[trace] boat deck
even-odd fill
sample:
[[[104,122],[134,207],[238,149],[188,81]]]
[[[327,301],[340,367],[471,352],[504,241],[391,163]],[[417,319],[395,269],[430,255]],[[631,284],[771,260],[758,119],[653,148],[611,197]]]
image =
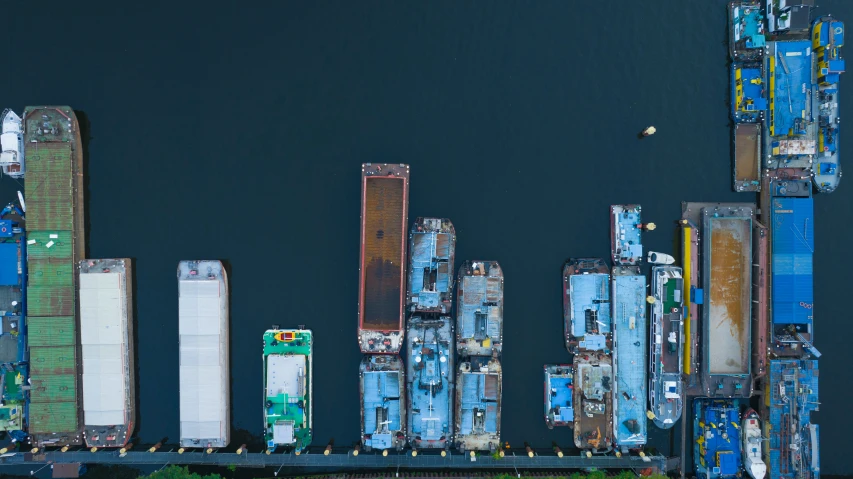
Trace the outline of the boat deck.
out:
[[[428,320],[415,317],[409,319],[407,338],[408,346],[407,374],[408,380],[409,412],[408,438],[413,448],[449,448],[452,438],[453,417],[452,406],[454,395],[454,372],[452,323],[449,317],[443,316],[438,319]]]
[[[409,168],[405,165],[363,164],[362,169],[361,253],[359,297],[359,338],[360,348],[363,353],[396,353],[400,351],[405,313],[407,225]]]
[[[769,406],[769,479],[815,479],[819,477],[819,449],[816,425],[811,425],[811,412],[819,409],[819,392],[818,385],[819,375],[818,362],[814,360],[785,360],[771,360],[769,378],[767,390]],[[792,450],[793,446],[798,446],[799,452]]]
[[[637,205],[612,205],[610,210],[611,218],[611,248],[614,265],[639,265],[643,259],[643,251],[641,237],[641,207]]]
[[[574,419],[573,396],[573,373],[572,366],[568,365],[547,365],[544,367],[545,381],[545,419],[549,429],[555,426],[572,426]]]
[[[683,331],[683,279],[681,275],[681,268],[670,266],[657,266],[652,269],[653,292],[656,300],[652,307],[653,320],[651,333],[652,341],[650,392],[652,411],[655,415],[654,421],[657,426],[663,428],[671,428],[681,415],[683,401],[682,397],[683,391],[681,374],[683,363],[684,336]]]
[[[609,274],[577,274],[569,277],[571,303],[572,335],[578,338],[582,338],[588,334],[604,335],[612,333],[612,323],[610,301]]]
[[[502,373],[500,361],[496,358],[471,357],[469,361],[460,364],[457,379],[457,412],[455,442],[460,451],[494,451],[500,449],[500,438]]]
[[[408,302],[410,311],[435,312],[447,314],[451,311],[456,236],[454,227],[450,220],[434,218],[418,218],[414,225],[410,234],[410,256]]]
[[[461,355],[489,356],[494,351],[500,353],[502,346],[503,318],[503,295],[504,279],[502,270],[496,261],[466,261],[460,268],[458,281],[457,316],[457,332],[456,343],[457,353]]]
[[[762,119],[767,108],[767,104],[763,74],[760,63],[753,63],[748,66],[742,63],[736,63],[731,66],[731,77],[733,93],[733,99],[731,107],[732,118],[736,124],[758,122]]]
[[[774,158],[767,161],[766,167],[771,169],[782,168],[811,168],[810,155],[816,154],[817,125],[813,118],[812,101],[812,60],[811,44],[809,40],[768,42],[768,53],[765,59],[769,82],[768,89],[770,97],[768,132],[764,150]]]
[[[362,360],[360,369],[361,375],[362,413],[362,437],[366,452],[374,448],[379,450],[394,449],[401,450],[405,445],[405,375],[402,362],[399,357],[387,355],[369,355]]]
[[[312,416],[313,337],[311,330],[267,330],[263,335],[264,382],[265,388],[264,393],[265,439],[267,450],[273,450],[278,446],[291,446],[300,451],[311,444],[313,423]]]
[[[762,13],[760,4],[756,1],[734,1],[729,5],[729,26],[730,32],[729,45],[731,58],[737,61],[752,60],[761,58],[765,44],[764,25],[764,17]]]
[[[845,63],[840,54],[844,41],[844,23],[828,17],[823,17],[813,24],[812,45],[815,51],[816,75],[812,98],[814,102],[813,111],[818,111],[818,153],[813,178],[815,187],[822,192],[831,192],[836,189],[841,177],[841,168],[838,147],[840,118],[839,117],[839,80],[845,69]]]
[[[711,479],[733,479],[740,476],[742,466],[741,443],[739,436],[740,413],[739,409],[740,405],[738,400],[705,399],[695,399],[694,404],[694,457],[697,477]]]
[[[631,448],[643,445],[647,440],[646,408],[648,393],[648,381],[646,359],[647,353],[646,292],[646,278],[642,275],[613,275],[614,321],[615,398],[615,440],[617,445],[624,448]]]
[[[734,130],[735,134],[734,152],[735,169],[734,186],[736,192],[756,192],[760,190],[761,147],[761,124],[735,124]]]
[[[573,395],[574,411],[574,441],[577,448],[584,450],[590,449],[604,451],[610,450],[612,446],[613,420],[612,402],[613,372],[610,357],[602,353],[582,353],[575,356],[574,368],[575,370]]]

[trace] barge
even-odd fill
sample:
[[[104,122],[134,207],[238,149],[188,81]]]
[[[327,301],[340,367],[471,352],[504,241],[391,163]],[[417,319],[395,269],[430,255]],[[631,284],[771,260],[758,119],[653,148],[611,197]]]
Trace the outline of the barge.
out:
[[[407,434],[410,445],[415,449],[426,449],[431,448],[450,449],[453,439],[453,404],[455,381],[454,375],[452,319],[444,315],[434,319],[425,319],[415,315],[409,320],[407,330],[407,347],[408,412],[408,421]]]
[[[456,379],[456,423],[454,440],[457,448],[462,452],[471,451],[489,451],[493,453],[500,448],[501,399],[502,391],[502,368],[496,352],[493,357],[471,357],[460,363]]]
[[[80,373],[78,366],[80,361],[78,277],[74,270],[85,255],[85,238],[83,154],[79,125],[73,110],[67,106],[36,106],[25,108],[23,116],[26,172],[25,189],[27,196],[27,275],[26,296],[30,374],[29,432],[36,447],[51,446],[81,445],[83,441],[81,420]]]
[[[136,398],[134,340],[133,331],[132,264],[129,258],[116,259],[91,259],[80,261],[79,268],[80,324],[82,352],[83,432],[86,445],[94,450],[104,447],[125,447],[134,432],[136,413]]]
[[[361,232],[360,251],[358,325],[358,340],[361,353],[399,354],[403,341],[406,293],[406,257],[408,209],[409,166],[404,164],[395,165],[366,163],[362,165]]]
[[[811,413],[819,410],[819,391],[818,387],[819,373],[817,360],[775,359],[770,361],[770,373],[765,395],[766,404],[769,411],[768,423],[769,479],[816,479],[820,478],[819,425],[811,423]]]
[[[366,355],[361,361],[359,371],[359,389],[361,401],[361,439],[366,452],[376,449],[384,451],[390,449],[402,450],[406,444],[406,411],[405,372],[401,359],[395,355]]]
[[[311,444],[313,435],[313,332],[301,327],[297,329],[280,329],[276,324],[271,329],[264,332],[263,339],[264,417],[264,438],[266,450],[270,452],[281,446],[299,453]]]
[[[815,57],[814,65],[816,81],[812,87],[812,101],[816,102],[818,114],[818,152],[813,179],[815,188],[820,192],[831,193],[838,187],[842,174],[838,145],[840,136],[839,81],[845,70],[845,63],[840,54],[840,50],[844,43],[844,23],[828,16],[818,18],[814,23],[812,29],[812,46]]]
[[[762,158],[761,154],[762,132],[762,127],[760,123],[735,123],[734,128],[733,154],[734,162],[733,172],[734,190],[738,192],[760,192],[761,164]]]
[[[649,395],[651,418],[656,426],[663,429],[669,429],[680,419],[683,407],[683,389],[682,378],[684,349],[685,345],[683,308],[684,280],[682,276],[682,268],[674,266],[657,266],[652,269],[652,292],[654,299],[651,310],[652,320],[650,331],[650,341],[651,345]]]
[[[599,258],[568,259],[563,269],[563,309],[566,349],[574,355],[578,350],[600,351],[609,351],[612,345],[611,335],[610,270],[604,261]]]
[[[646,406],[648,399],[648,381],[646,361],[647,354],[646,279],[644,275],[640,274],[639,267],[614,267],[612,281],[614,345],[613,349],[614,373],[614,441],[624,452],[643,446],[647,441],[647,427]]]
[[[612,205],[610,209],[611,233],[611,247],[613,266],[636,266],[641,264],[643,259],[641,236],[642,230],[641,205]]]
[[[412,313],[434,313],[449,314],[451,310],[453,291],[453,279],[456,237],[454,227],[450,220],[437,218],[417,218],[409,235],[409,251],[410,259],[408,277],[407,306]]]
[[[500,354],[502,349],[503,335],[503,297],[504,279],[501,267],[496,261],[466,261],[460,268],[458,275],[456,352],[461,356],[489,356],[495,353]]]
[[[734,479],[742,476],[742,462],[740,434],[740,400],[699,398],[694,400],[694,422],[693,426],[694,436],[694,459],[697,478],[702,479]]]
[[[573,396],[574,412],[573,435],[575,446],[579,449],[592,452],[605,453],[611,451],[613,447],[613,373],[611,357],[603,352],[582,352],[574,355],[573,366],[574,372],[573,385]]]
[[[0,431],[6,432],[13,439],[20,442],[26,438],[27,413],[29,398],[29,372],[27,342],[28,329],[25,318],[26,248],[26,225],[23,210],[14,204],[9,204],[0,213],[0,303],[2,310],[0,314],[0,362],[6,366],[0,369]]]
[[[222,448],[228,445],[230,438],[230,382],[229,359],[229,290],[226,270],[219,260],[188,260],[179,262],[177,272],[179,292],[180,408],[180,446],[186,448]]]

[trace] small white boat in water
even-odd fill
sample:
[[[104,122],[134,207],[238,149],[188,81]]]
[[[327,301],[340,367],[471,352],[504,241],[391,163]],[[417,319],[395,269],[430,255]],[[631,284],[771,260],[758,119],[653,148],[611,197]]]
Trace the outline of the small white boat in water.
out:
[[[670,265],[675,263],[675,259],[670,255],[663,253],[648,251],[647,261],[649,264]]]
[[[744,463],[744,468],[753,479],[763,479],[766,474],[766,465],[762,459],[762,437],[759,418],[758,414],[751,408],[745,411],[742,420],[742,451]]]
[[[15,112],[10,109],[6,109],[2,115],[2,133],[0,133],[0,169],[7,175],[13,178],[22,178],[24,174],[23,141],[22,124],[22,120]]]

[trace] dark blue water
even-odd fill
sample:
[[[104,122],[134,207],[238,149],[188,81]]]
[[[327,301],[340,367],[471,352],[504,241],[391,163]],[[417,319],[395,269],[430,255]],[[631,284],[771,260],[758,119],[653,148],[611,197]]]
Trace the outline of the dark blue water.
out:
[[[178,437],[177,261],[192,258],[221,258],[231,264],[233,424],[256,435],[262,428],[261,334],[270,324],[305,325],[316,331],[315,441],[356,442],[359,430],[356,332],[359,228],[359,174],[362,161],[412,164],[410,218],[430,215],[451,217],[458,232],[457,259],[497,259],[506,273],[503,437],[515,446],[571,444],[569,430],[547,431],[542,418],[542,364],[568,361],[562,340],[560,269],[567,256],[608,256],[608,204],[641,202],[645,219],[659,226],[644,238],[648,248],[671,252],[681,201],[752,201],[755,197],[731,192],[725,2],[664,0],[641,2],[377,2],[359,6],[352,2],[283,3],[266,9],[220,5],[189,9],[178,2],[88,6],[74,2],[15,2],[5,6],[4,68],[0,80],[0,105],[68,104],[84,112],[92,127],[88,149],[89,256],[136,258],[139,343],[141,442]],[[821,442],[824,474],[853,473],[845,458],[851,422],[848,412],[851,390],[849,297],[851,261],[853,179],[846,179],[836,193],[816,198],[815,300],[817,347],[822,351]],[[853,23],[853,2],[824,0],[820,10]],[[669,436],[651,427],[653,444],[667,451]],[[636,134],[651,123],[658,128],[655,137],[638,142]],[[0,184],[6,202],[18,186],[5,177]],[[853,108],[845,95],[842,117]]]

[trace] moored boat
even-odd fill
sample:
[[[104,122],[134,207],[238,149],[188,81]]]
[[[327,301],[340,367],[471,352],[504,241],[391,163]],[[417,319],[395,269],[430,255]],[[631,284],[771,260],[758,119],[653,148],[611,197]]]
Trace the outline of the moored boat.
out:
[[[0,331],[0,360],[5,366],[0,369],[0,429],[19,442],[26,439],[27,410],[29,375],[27,343],[28,326],[24,315],[25,280],[26,276],[25,218],[23,210],[14,204],[8,204],[0,213],[0,303],[5,311],[0,316],[2,327]]]
[[[86,444],[89,448],[110,447],[124,447],[132,436],[136,417],[135,388],[135,367],[133,331],[134,326],[131,278],[132,274],[131,259],[94,259],[82,260],[79,265],[80,331],[82,350],[83,433]]]
[[[601,352],[582,352],[575,355],[573,365],[574,369],[573,388],[574,419],[573,430],[574,443],[578,449],[599,452],[607,452],[612,450],[613,442],[612,438],[613,428],[613,404],[612,391],[614,378],[610,356]]]
[[[742,475],[742,463],[739,432],[739,401],[728,399],[712,399],[700,398],[694,400],[694,458],[696,470],[696,474],[699,479],[733,479]]]
[[[814,61],[816,82],[813,86],[812,97],[816,100],[818,115],[818,143],[816,165],[813,171],[813,182],[818,191],[828,193],[836,189],[840,181],[842,173],[838,148],[840,135],[839,82],[841,74],[845,72],[845,63],[840,54],[840,50],[844,43],[844,23],[826,15],[817,19],[812,26],[812,44],[816,61]]]
[[[601,258],[580,258],[568,260],[563,269],[563,294],[565,337],[566,348],[571,353],[581,350],[608,350],[611,344],[610,271],[606,263]]]
[[[12,178],[22,178],[25,172],[24,151],[24,141],[22,124],[22,120],[15,112],[10,109],[6,109],[2,114],[2,129],[0,129],[0,167],[4,174]]]
[[[407,334],[407,369],[408,421],[407,434],[410,445],[415,449],[438,448],[449,449],[452,443],[454,385],[453,335],[451,318],[446,316],[428,319],[415,316],[408,321]]]
[[[269,452],[281,446],[301,451],[311,443],[313,430],[313,335],[311,330],[303,329],[280,329],[275,325],[263,335],[264,389],[265,446]]]
[[[503,337],[503,297],[504,279],[501,267],[496,261],[465,261],[459,270],[458,278],[456,342],[457,353],[461,356],[489,356],[496,352],[499,356],[502,349]]]
[[[405,431],[406,425],[405,371],[401,359],[395,355],[366,355],[360,363],[359,374],[359,384],[361,403],[361,431],[362,443],[367,453],[373,449],[384,450],[391,449],[402,450],[406,443]]]
[[[683,405],[683,394],[682,371],[685,340],[683,326],[683,287],[682,268],[673,266],[654,266],[652,270],[652,292],[655,301],[651,308],[652,317],[650,339],[651,348],[649,397],[650,403],[650,417],[656,426],[663,429],[670,429],[681,417]]]
[[[728,9],[729,19],[729,53],[732,61],[756,61],[762,58],[766,39],[764,33],[765,24],[759,0],[737,0],[729,3]]]
[[[494,451],[500,448],[501,401],[502,389],[502,368],[496,352],[492,358],[482,357],[471,357],[460,363],[456,380],[456,423],[454,441],[460,451]]]
[[[223,264],[218,260],[180,261],[178,268],[179,299],[180,411],[180,443],[181,447],[210,448],[220,448],[229,445],[230,435],[229,306],[229,294],[227,274]]]
[[[610,210],[611,232],[611,247],[613,266],[636,266],[642,263],[643,257],[641,234],[642,230],[641,205],[611,205]]]
[[[362,165],[361,232],[358,332],[359,347],[362,353],[398,354],[403,342],[406,290],[406,261],[408,206],[409,166],[402,164],[396,165],[367,163]]]
[[[648,399],[648,371],[646,364],[648,335],[646,311],[647,307],[646,294],[646,277],[640,273],[639,267],[614,267],[612,279],[613,317],[613,332],[614,412],[614,442],[623,452],[643,446],[647,441],[647,425],[646,406]]]
[[[666,265],[670,265],[675,263],[675,259],[671,255],[663,253],[648,251],[647,262],[650,264]]]
[[[409,259],[407,301],[408,309],[413,312],[450,314],[453,292],[455,250],[456,238],[454,227],[450,220],[437,218],[417,218],[409,235]]]
[[[764,479],[766,472],[766,465],[763,461],[762,456],[762,437],[760,421],[757,413],[753,409],[749,408],[743,414],[741,430],[742,440],[742,452],[745,471],[754,479]]]
[[[573,426],[574,419],[573,386],[573,369],[571,365],[544,365],[544,382],[545,394],[544,409],[546,426],[551,429],[556,426]]]

